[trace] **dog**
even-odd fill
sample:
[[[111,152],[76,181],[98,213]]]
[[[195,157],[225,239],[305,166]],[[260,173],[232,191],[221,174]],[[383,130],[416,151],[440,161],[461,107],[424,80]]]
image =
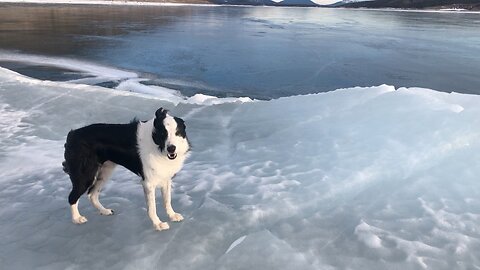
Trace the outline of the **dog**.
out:
[[[148,121],[139,121],[135,119],[127,124],[94,124],[70,131],[66,138],[63,168],[70,178],[72,183],[72,189],[68,197],[71,210],[72,222],[76,224],[84,224],[88,219],[80,214],[78,208],[78,200],[86,191],[93,206],[98,209],[101,215],[114,215],[114,210],[105,208],[99,201],[99,193],[111,175],[116,165],[121,165],[141,177],[146,200],[148,215],[152,222],[155,230],[159,231],[169,229],[168,223],[160,220],[156,211],[156,188],[160,187],[166,212],[171,221],[178,222],[183,220],[183,216],[173,210],[171,203],[171,193],[172,179],[181,169],[190,152],[190,145],[186,132],[185,120],[169,115],[167,110],[160,108],[155,113],[155,117]]]

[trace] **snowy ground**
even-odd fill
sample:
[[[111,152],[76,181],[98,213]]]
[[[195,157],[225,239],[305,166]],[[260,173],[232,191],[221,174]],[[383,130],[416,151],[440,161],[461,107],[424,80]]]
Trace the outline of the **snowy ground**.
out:
[[[240,102],[206,105],[175,99],[174,103],[145,95],[85,85],[39,81],[0,68],[0,263],[3,269],[324,269],[480,269],[480,96],[442,93],[426,89],[385,86],[345,89],[316,95],[298,96],[269,101]],[[65,136],[69,130],[94,122],[126,122],[135,116],[147,120],[159,106],[170,108],[173,114],[184,118],[193,147],[192,156],[174,182],[173,206],[186,217],[183,222],[170,224],[171,229],[163,232],[154,231],[146,214],[143,192],[138,177],[123,169],[117,171],[101,196],[105,206],[116,210],[114,216],[99,216],[84,196],[80,202],[80,210],[89,220],[85,225],[74,225],[70,221],[67,198],[71,183],[61,169]],[[159,208],[160,217],[166,220],[166,214]]]

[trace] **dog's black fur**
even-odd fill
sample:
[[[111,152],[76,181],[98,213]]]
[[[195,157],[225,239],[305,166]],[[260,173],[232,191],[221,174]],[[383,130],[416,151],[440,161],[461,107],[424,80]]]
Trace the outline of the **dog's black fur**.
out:
[[[143,178],[142,162],[138,154],[137,141],[137,129],[139,122],[135,120],[128,124],[94,124],[78,129],[69,132],[66,140],[64,158],[64,171],[70,175],[73,187],[68,199],[70,204],[74,204],[86,191],[92,189],[94,180],[99,169],[105,161],[110,161],[123,166]]]

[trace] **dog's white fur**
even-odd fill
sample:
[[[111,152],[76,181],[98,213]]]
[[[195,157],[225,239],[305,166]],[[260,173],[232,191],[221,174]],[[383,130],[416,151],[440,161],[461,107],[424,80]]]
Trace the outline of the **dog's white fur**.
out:
[[[153,141],[151,137],[153,129],[153,119],[144,123],[140,122],[137,133],[139,154],[143,164],[143,171],[145,179],[142,184],[144,189],[148,214],[156,230],[164,230],[169,228],[168,223],[161,221],[157,215],[156,208],[155,192],[157,187],[161,188],[165,210],[171,221],[179,221],[183,220],[183,216],[174,211],[171,204],[171,194],[172,178],[182,167],[188,155],[189,146],[187,140],[181,137],[175,135],[177,124],[173,117],[167,115],[163,122],[168,134],[166,145],[176,145],[177,157],[173,160],[169,160],[165,151],[160,154],[158,147]]]

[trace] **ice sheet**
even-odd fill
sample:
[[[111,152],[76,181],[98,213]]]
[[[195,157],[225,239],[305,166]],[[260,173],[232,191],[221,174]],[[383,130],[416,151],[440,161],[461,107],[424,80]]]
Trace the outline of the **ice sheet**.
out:
[[[171,102],[145,95],[84,85],[39,81],[0,69],[0,206],[0,260],[3,269],[333,269],[474,269],[480,266],[480,103],[480,96],[442,93],[427,89],[386,86],[343,89],[321,94],[282,98],[277,100],[209,105]],[[61,166],[65,136],[69,130],[94,122],[125,123],[132,118],[149,119],[160,105],[171,110],[172,114],[185,118],[193,149],[191,158],[174,180],[173,207],[186,218],[182,223],[170,223],[171,229],[162,233],[153,230],[146,214],[143,192],[137,177],[123,169],[118,169],[100,197],[105,206],[117,210],[114,216],[99,216],[84,196],[80,202],[80,210],[89,220],[85,225],[74,225],[70,221],[67,199],[70,183]],[[159,218],[167,220],[159,202]]]
[[[43,56],[21,53],[17,53],[9,51],[0,50],[0,61],[6,61],[21,62],[35,64],[39,65],[50,66],[68,69],[83,72],[90,75],[102,77],[110,79],[120,79],[135,78],[139,76],[136,73],[122,70],[115,68],[101,65],[81,60],[77,60],[68,58]]]
[[[182,95],[179,91],[156,85],[147,84],[149,79],[140,77],[138,73],[87,61],[68,58],[20,53],[4,50],[0,50],[0,61],[13,62],[50,67],[61,68],[76,72],[89,77],[66,81],[69,83],[93,85],[108,82],[114,82],[119,84],[113,89],[128,92],[137,93],[168,101],[176,104],[181,103],[202,104],[207,105],[237,102],[252,102],[253,100],[247,97],[232,97],[220,98],[199,93],[189,97]],[[25,76],[17,76],[18,78],[28,81],[32,79]]]

